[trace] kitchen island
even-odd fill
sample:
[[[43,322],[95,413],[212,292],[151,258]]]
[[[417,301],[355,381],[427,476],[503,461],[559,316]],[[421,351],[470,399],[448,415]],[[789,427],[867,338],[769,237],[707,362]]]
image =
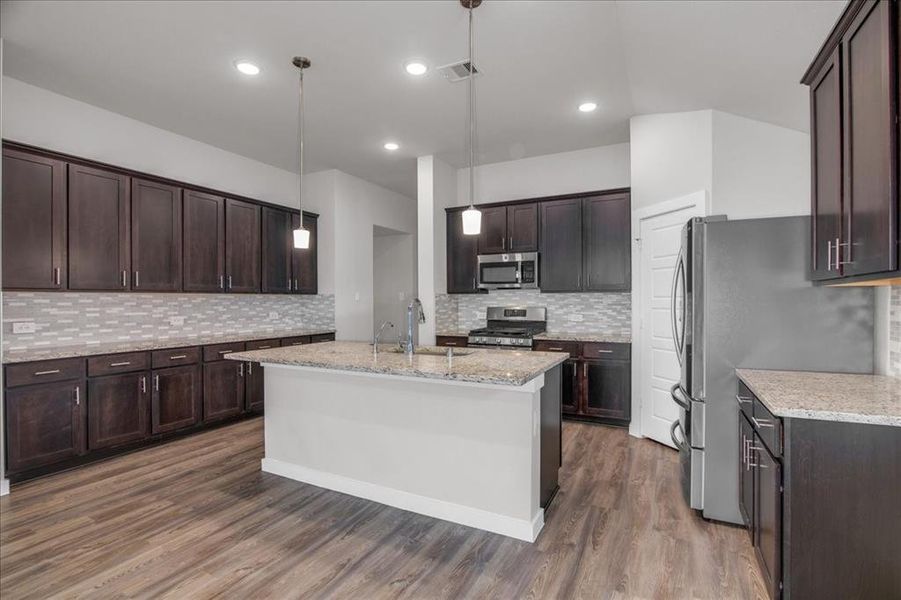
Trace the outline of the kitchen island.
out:
[[[333,342],[322,344],[233,353],[228,359],[261,363],[265,369],[265,453],[263,471],[457,523],[533,542],[544,524],[544,510],[558,488],[557,475],[561,462],[561,364],[568,355],[554,352],[460,349],[450,358],[442,348],[419,348],[411,358],[385,345],[376,356],[370,343]]]

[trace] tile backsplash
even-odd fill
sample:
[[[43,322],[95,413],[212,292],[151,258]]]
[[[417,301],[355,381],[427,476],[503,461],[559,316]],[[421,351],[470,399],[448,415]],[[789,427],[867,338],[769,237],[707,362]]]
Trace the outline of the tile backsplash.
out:
[[[892,286],[890,291],[889,326],[889,355],[888,374],[898,377],[901,376],[901,286]]]
[[[240,334],[292,328],[331,329],[335,324],[333,295],[300,296],[271,295],[65,292],[5,292],[3,296],[2,351],[41,347],[132,340],[170,339],[197,335]],[[34,324],[34,333],[13,333],[13,324],[18,323]]]
[[[630,293],[544,293],[532,290],[496,290],[486,294],[456,295],[437,295],[436,300],[437,331],[467,330],[485,326],[486,310],[488,306],[546,306],[548,313],[548,331],[582,333],[601,332],[627,335],[631,333],[632,306]]]

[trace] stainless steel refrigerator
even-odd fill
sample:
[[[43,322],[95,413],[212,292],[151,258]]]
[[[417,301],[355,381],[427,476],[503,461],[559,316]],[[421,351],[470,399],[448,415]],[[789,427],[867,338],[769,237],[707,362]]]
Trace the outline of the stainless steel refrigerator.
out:
[[[680,419],[672,424],[672,437],[679,450],[684,497],[691,507],[700,510],[706,518],[741,524],[738,505],[739,445],[736,368],[749,368],[872,373],[873,367],[874,298],[872,289],[813,286],[807,277],[810,260],[810,229],[808,216],[729,221],[722,217],[692,218],[682,230],[682,243],[673,280],[673,335],[681,368],[681,381],[672,388],[673,399],[680,407]]]

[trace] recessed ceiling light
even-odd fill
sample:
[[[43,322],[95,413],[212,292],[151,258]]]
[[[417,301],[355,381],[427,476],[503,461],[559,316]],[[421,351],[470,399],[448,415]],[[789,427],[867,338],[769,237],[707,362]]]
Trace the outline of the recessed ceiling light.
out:
[[[392,151],[398,150],[400,145],[394,142],[386,142],[383,147],[387,150]]]
[[[417,60],[413,60],[405,63],[405,68],[406,72],[412,75],[419,76],[424,75],[428,71],[428,67],[424,62]]]
[[[597,104],[593,102],[586,102],[579,105],[578,109],[582,112],[592,112],[597,108]]]
[[[259,74],[261,69],[257,65],[245,60],[235,61],[235,66],[237,70],[246,75],[255,75]]]

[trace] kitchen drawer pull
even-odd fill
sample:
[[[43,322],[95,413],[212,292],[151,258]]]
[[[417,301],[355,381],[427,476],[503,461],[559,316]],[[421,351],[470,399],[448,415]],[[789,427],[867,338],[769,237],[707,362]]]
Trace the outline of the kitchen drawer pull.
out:
[[[234,352],[234,350],[230,349],[225,349],[227,350],[222,350],[218,352],[219,355],[223,355]]]
[[[596,352],[600,354],[606,354],[613,353],[613,350],[605,349],[596,349]]]
[[[553,351],[562,351],[565,350],[561,347],[548,347],[548,350]]]
[[[178,354],[180,355],[172,355],[168,358],[171,360],[178,360],[187,358],[187,355],[183,354]]]
[[[739,395],[741,394],[736,394],[735,397],[737,401],[741,404],[749,404],[752,402],[751,398],[746,397]]]
[[[758,419],[755,417],[750,418],[754,424],[756,428],[760,429],[761,428],[774,428],[773,422],[768,419]]]
[[[61,373],[59,369],[53,369],[55,370],[51,370],[39,371],[34,373],[35,376],[43,376]]]
[[[444,343],[446,344],[444,345],[449,346],[457,346],[457,342],[448,342],[450,341]]]
[[[260,346],[256,349],[258,350],[263,349],[268,349],[272,348],[272,346],[266,345],[262,346]]]
[[[110,363],[109,367],[117,367],[128,366],[132,363],[129,361],[125,361],[121,362],[118,362]]]

